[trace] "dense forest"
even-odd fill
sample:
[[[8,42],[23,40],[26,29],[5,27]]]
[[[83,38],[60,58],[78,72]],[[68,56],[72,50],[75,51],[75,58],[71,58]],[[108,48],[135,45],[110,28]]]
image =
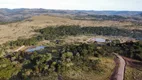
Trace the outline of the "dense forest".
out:
[[[111,36],[120,36],[127,37],[138,38],[142,37],[142,31],[140,30],[132,30],[122,29],[111,27],[88,27],[72,26],[61,26],[57,27],[49,27],[39,30],[36,31],[41,33],[41,37],[43,37],[45,39],[54,39],[58,37],[64,36],[68,36],[73,35],[73,36],[80,35],[90,35],[88,34],[96,35]]]
[[[111,58],[113,55],[113,53],[117,53],[121,55],[135,59],[142,61],[142,42],[132,42],[120,43],[116,40],[109,43],[105,43],[102,45],[96,43],[92,43],[88,44],[84,43],[67,45],[53,47],[47,46],[45,49],[38,51],[33,52],[29,54],[30,53],[24,52],[18,52],[12,53],[4,58],[1,58],[0,61],[1,59],[0,65],[1,63],[0,69],[1,67],[2,71],[0,71],[0,76],[4,76],[2,77],[3,79],[8,78],[6,79],[11,78],[11,80],[22,79],[28,79],[32,80],[39,79],[43,79],[43,77],[47,77],[45,78],[51,80],[56,80],[59,76],[65,79],[66,80],[66,74],[68,74],[68,72],[79,70],[80,71],[84,71],[88,72],[89,71],[93,71],[94,73],[101,72],[103,73],[104,71],[102,67],[101,69],[100,62],[100,58],[102,57],[106,57]],[[96,59],[91,59],[94,58]],[[14,75],[13,73],[14,70]],[[6,64],[5,62],[6,60]]]
[[[118,45],[119,47],[118,53],[124,56],[138,60],[142,61],[142,41],[138,41],[140,42],[134,42],[136,43],[132,42],[127,43],[129,42],[123,43]]]
[[[107,49],[105,48],[100,48],[98,49],[96,44],[83,44],[83,43],[79,45],[68,45],[53,47],[48,47],[43,50],[39,52],[37,51],[30,54],[23,52],[13,53],[9,55],[8,54],[6,58],[2,58],[1,60],[6,59],[4,60],[11,61],[16,65],[14,65],[9,66],[11,67],[10,69],[15,66],[18,69],[16,70],[21,69],[17,74],[17,75],[11,77],[11,80],[22,79],[28,79],[32,80],[37,79],[42,79],[42,77],[46,76],[46,80],[48,77],[48,80],[56,80],[58,77],[58,75],[63,75],[63,78],[66,78],[65,74],[69,72],[67,71],[77,70],[86,71],[103,72],[103,69],[99,68],[99,57],[101,56],[105,57],[110,55]],[[12,76],[12,71],[16,71],[14,70],[8,71],[9,73],[9,74],[4,74],[6,73],[1,72],[0,76],[3,76],[4,80],[6,78],[10,78],[10,74],[10,72]],[[1,68],[8,67],[8,65],[4,66],[2,66],[6,64],[5,63],[1,63]],[[88,57],[98,57],[98,59],[92,60]],[[7,76],[9,77],[6,77]]]

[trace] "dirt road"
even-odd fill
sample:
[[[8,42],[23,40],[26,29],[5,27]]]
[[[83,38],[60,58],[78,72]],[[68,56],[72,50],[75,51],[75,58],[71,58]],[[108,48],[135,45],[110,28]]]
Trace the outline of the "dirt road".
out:
[[[24,45],[15,50],[15,52],[17,52],[26,47]]]
[[[117,54],[114,55],[118,58],[115,60],[116,64],[115,68],[110,80],[123,80],[124,79],[125,65],[126,65],[125,61],[122,57]]]

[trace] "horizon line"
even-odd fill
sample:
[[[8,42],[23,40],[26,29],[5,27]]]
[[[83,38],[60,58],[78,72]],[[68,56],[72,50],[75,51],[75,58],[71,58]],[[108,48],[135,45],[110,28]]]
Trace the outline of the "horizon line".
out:
[[[11,10],[18,9],[39,9],[52,10],[62,10],[75,11],[115,11],[113,12],[122,11],[126,12],[124,11],[129,12],[142,12],[142,11],[132,10],[110,10],[112,9],[108,10],[94,10],[90,9],[90,10],[85,9],[87,10],[83,9],[54,9],[42,8],[0,8],[1,9],[7,9]]]

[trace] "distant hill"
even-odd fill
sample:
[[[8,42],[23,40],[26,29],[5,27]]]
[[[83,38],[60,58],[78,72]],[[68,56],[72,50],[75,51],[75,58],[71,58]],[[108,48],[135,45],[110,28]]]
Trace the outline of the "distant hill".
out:
[[[37,15],[47,14],[59,16],[69,16],[84,15],[109,15],[107,16],[112,15],[124,16],[127,17],[125,16],[134,17],[138,17],[136,16],[140,17],[142,13],[142,11],[101,11],[85,10],[60,10],[44,9],[40,9],[42,8],[36,9],[26,9],[28,8],[13,9],[1,8],[0,11],[0,22],[11,22],[25,19],[26,18],[27,18]]]

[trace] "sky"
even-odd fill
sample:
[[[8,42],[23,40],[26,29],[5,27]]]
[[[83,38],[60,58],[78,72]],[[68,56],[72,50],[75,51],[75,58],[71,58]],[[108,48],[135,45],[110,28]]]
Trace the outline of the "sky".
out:
[[[17,8],[37,8],[54,9],[58,9],[75,10],[115,10],[122,11],[120,10],[135,11],[142,11],[142,0],[0,0],[0,8],[11,8],[9,9]]]

